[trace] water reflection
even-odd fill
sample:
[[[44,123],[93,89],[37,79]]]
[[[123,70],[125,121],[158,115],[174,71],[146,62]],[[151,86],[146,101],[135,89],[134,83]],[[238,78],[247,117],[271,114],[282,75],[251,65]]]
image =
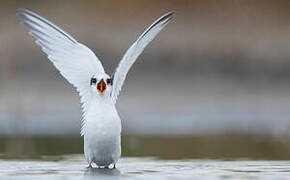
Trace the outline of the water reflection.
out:
[[[109,179],[107,180],[114,179],[121,179],[121,172],[116,168],[112,169],[104,168],[87,168],[84,174],[84,178],[85,180],[100,179]]]
[[[274,137],[261,134],[249,134],[228,133],[224,134],[201,135],[189,136],[145,136],[123,135],[122,138],[122,157],[157,157],[161,159],[186,159],[198,158],[229,159],[246,158],[250,159],[271,160],[290,160],[290,139],[285,138],[281,139]],[[75,154],[83,154],[83,139],[78,136],[10,136],[0,136],[0,158],[13,159],[19,159],[28,158],[39,159],[41,156],[46,155],[62,158],[62,155]]]

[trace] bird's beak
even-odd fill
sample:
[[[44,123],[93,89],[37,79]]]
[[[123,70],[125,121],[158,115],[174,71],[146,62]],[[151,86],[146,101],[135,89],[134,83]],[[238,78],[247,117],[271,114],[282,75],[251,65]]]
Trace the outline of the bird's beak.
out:
[[[97,87],[97,91],[100,91],[103,96],[103,93],[106,89],[106,85],[103,79],[98,83],[96,89]]]

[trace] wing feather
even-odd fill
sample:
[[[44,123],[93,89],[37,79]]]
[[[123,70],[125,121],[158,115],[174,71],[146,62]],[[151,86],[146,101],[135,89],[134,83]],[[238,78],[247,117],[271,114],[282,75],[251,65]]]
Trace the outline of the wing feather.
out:
[[[43,52],[47,54],[48,58],[54,65],[59,71],[62,76],[66,79],[74,86],[75,86],[81,97],[82,108],[83,112],[82,125],[82,129],[81,134],[84,134],[83,130],[85,125],[86,113],[91,102],[90,79],[96,72],[104,73],[103,67],[101,63],[94,53],[88,48],[84,45],[78,42],[72,37],[65,32],[49,21],[30,11],[25,9],[18,9],[18,15],[25,27],[29,30],[29,34],[33,36],[36,40],[36,42],[41,48]]]
[[[143,51],[144,49],[155,37],[170,21],[173,17],[174,13],[173,12],[169,12],[158,19],[150,26],[145,31],[133,44],[126,52],[122,58],[115,71],[112,76],[113,81],[112,100],[115,103],[124,82],[127,74],[131,67],[134,63],[138,57]]]

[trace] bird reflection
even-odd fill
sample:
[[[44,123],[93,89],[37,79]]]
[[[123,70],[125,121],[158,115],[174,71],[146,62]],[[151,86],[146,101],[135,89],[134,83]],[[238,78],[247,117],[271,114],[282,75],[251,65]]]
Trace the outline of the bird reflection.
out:
[[[104,168],[87,168],[84,174],[84,179],[86,180],[90,180],[99,178],[111,180],[109,179],[121,179],[121,172],[116,168],[112,169]]]

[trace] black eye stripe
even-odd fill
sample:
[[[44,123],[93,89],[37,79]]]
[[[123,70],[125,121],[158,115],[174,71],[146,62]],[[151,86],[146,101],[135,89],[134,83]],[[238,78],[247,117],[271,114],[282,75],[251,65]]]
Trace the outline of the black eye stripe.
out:
[[[96,78],[91,78],[90,85],[95,84],[96,84],[97,80]]]
[[[90,85],[95,84],[97,83],[97,79],[95,78],[91,78],[90,83]],[[111,80],[110,78],[106,80],[107,84],[113,85],[111,84],[113,83],[112,78]]]
[[[111,84],[112,86],[112,79],[107,79],[107,84]]]

